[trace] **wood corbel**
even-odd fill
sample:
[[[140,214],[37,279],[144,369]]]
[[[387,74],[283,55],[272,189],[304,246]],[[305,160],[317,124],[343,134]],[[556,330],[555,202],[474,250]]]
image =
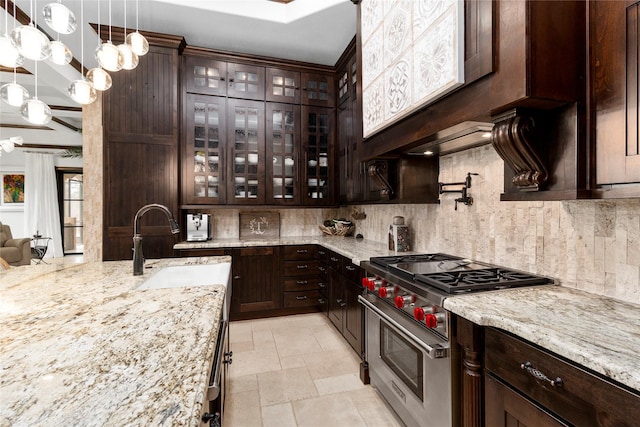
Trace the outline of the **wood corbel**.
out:
[[[498,116],[493,117],[494,126],[491,133],[491,143],[496,151],[504,161],[514,172],[512,182],[514,186],[522,191],[540,191],[548,179],[549,175],[546,166],[536,149],[536,123],[533,117],[525,111],[515,109]]]

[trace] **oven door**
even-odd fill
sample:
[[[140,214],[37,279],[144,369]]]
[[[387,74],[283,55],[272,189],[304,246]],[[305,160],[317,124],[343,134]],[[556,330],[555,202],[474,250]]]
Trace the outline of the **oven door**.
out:
[[[427,419],[430,426],[452,426],[451,377],[451,360],[447,341],[425,329],[390,306],[375,299],[371,301],[360,295],[359,301],[366,309],[365,325],[366,331],[366,356],[369,367],[371,383],[383,396],[407,426],[424,426]]]

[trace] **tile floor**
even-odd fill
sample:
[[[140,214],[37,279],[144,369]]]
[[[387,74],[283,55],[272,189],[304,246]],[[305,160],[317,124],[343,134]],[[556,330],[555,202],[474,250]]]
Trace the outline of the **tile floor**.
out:
[[[359,358],[326,317],[319,313],[263,319],[230,322],[230,339],[233,361],[230,367],[228,394],[226,398],[224,427],[288,427],[361,426],[398,427],[402,424],[370,385],[363,385],[359,378]]]

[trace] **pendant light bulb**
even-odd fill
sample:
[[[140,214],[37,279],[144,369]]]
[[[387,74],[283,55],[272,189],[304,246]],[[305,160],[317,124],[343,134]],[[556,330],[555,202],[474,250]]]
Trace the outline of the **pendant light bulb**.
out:
[[[73,81],[68,88],[68,94],[72,99],[80,104],[85,105],[93,103],[97,98],[97,93],[91,82],[83,78]]]
[[[77,29],[77,22],[75,16],[72,11],[62,4],[60,3],[48,3],[43,10],[43,14],[45,21],[51,29],[62,34],[71,34]]]
[[[106,70],[114,72],[122,69],[124,62],[124,57],[121,51],[110,41],[105,42],[101,44],[101,45],[96,51],[95,56],[100,66]]]
[[[54,63],[60,65],[65,65],[70,63],[73,58],[72,52],[65,44],[60,41],[50,41],[50,47],[51,51],[50,60]]]
[[[112,87],[112,78],[104,69],[97,67],[88,71],[86,77],[88,81],[92,83],[95,89],[101,91],[105,91]]]
[[[11,33],[11,39],[17,48],[19,53],[25,57],[36,61],[40,61],[49,57],[51,52],[49,38],[32,24],[28,25],[22,25],[15,28]]]
[[[122,68],[126,70],[131,70],[136,68],[139,62],[138,55],[135,54],[129,44],[124,43],[119,45],[118,44],[118,48],[122,54],[124,59]]]
[[[126,38],[126,43],[131,46],[132,51],[138,56],[142,56],[146,54],[149,50],[149,44],[146,38],[142,34],[137,31],[129,33]]]
[[[26,88],[14,82],[12,83],[7,83],[0,87],[0,98],[7,104],[14,107],[21,107],[24,103],[29,97],[29,94]]]
[[[51,121],[52,115],[51,111],[48,105],[35,97],[24,102],[21,108],[21,113],[24,119],[33,124],[38,125],[42,125],[46,124]]]
[[[4,66],[8,68],[16,68],[21,66],[24,62],[24,58],[19,52],[9,36],[6,34],[0,37],[0,65]]]

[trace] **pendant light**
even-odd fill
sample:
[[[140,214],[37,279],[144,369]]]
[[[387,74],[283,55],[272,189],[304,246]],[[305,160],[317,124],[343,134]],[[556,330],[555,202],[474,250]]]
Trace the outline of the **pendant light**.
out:
[[[54,63],[60,65],[65,65],[70,63],[73,58],[72,52],[64,43],[59,40],[50,42],[50,51],[51,49],[50,60]]]
[[[48,123],[52,117],[51,111],[48,105],[37,98],[37,75],[38,63],[36,60],[35,65],[35,93],[34,97],[24,102],[21,108],[21,113],[24,119],[33,124],[38,125],[43,125]]]
[[[4,10],[5,8],[5,32],[3,36],[0,36],[0,65],[10,68],[15,68],[21,66],[24,61],[24,57],[20,54],[9,35],[8,26],[8,0],[5,0]],[[15,2],[14,0],[14,12],[13,16],[15,17]],[[15,27],[15,18],[14,19],[14,29]]]
[[[29,25],[21,25],[15,28],[11,34],[11,38],[18,50],[20,54],[29,59],[36,61],[44,60],[50,56],[50,40],[44,33],[39,30],[33,20],[33,0],[30,0],[30,21]]]
[[[29,97],[29,94],[26,88],[16,82],[16,70],[14,67],[14,82],[5,84],[0,87],[0,97],[2,101],[11,106],[16,107],[21,107],[24,103]]]
[[[98,62],[103,69],[114,72],[122,69],[124,61],[124,57],[119,49],[111,42],[111,0],[109,0],[109,40],[101,45],[96,51],[95,55]]]
[[[68,87],[68,94],[72,99],[80,104],[84,105],[93,103],[97,98],[97,93],[92,83],[84,78],[84,67],[83,63],[84,49],[84,32],[81,28],[81,65],[80,69],[82,75],[81,79],[74,80]],[[81,23],[84,22],[83,11],[83,2],[81,2]]]
[[[50,3],[45,6],[43,10],[43,14],[45,21],[49,27],[58,33],[67,34],[71,34],[76,30],[77,24],[75,16],[72,11],[62,4],[60,0],[56,3]]]
[[[105,91],[112,87],[112,78],[105,70],[98,66],[98,67],[93,68],[88,71],[86,77],[93,85],[96,90],[101,91]],[[99,49],[101,42],[100,37],[101,33],[100,22],[100,8],[98,3],[98,15],[97,24],[98,28],[97,33],[99,37],[99,41],[98,48]]]
[[[138,55],[134,53],[132,47],[128,44],[126,40],[127,32],[126,19],[127,13],[126,4],[126,0],[124,0],[124,42],[117,47],[123,55],[124,60],[123,65],[123,69],[127,70],[131,70],[137,67],[139,60]]]
[[[132,50],[136,55],[141,56],[145,55],[149,49],[149,44],[146,38],[139,32],[138,19],[139,15],[138,10],[138,0],[136,0],[136,31],[131,33],[126,36],[126,43],[131,46]]]

